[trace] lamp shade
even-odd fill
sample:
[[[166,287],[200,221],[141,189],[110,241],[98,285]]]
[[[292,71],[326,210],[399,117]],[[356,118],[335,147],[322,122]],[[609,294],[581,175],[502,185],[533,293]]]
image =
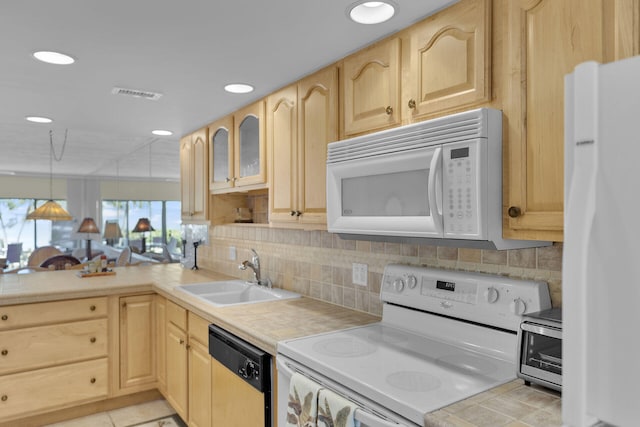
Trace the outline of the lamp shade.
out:
[[[100,232],[93,218],[84,218],[77,231],[79,233],[99,234]]]
[[[64,208],[54,201],[50,199],[44,204],[33,211],[27,215],[26,219],[31,220],[40,220],[63,221],[69,221],[73,219],[73,218]]]
[[[122,233],[118,222],[116,221],[106,221],[105,224],[103,237],[106,239],[118,239],[122,237]]]
[[[140,218],[136,224],[132,232],[142,232],[155,231],[153,227],[152,227],[148,218]]]

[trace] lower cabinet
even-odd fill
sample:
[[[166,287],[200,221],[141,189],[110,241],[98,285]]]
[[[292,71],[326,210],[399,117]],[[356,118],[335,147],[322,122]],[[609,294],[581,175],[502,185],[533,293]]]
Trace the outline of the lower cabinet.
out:
[[[89,298],[73,300],[0,307],[0,423],[9,422],[20,418],[106,398],[109,393],[109,384],[107,298]]]
[[[182,419],[186,421],[190,427],[211,427],[211,357],[208,351],[208,321],[184,309],[171,301],[166,301],[166,389],[164,393],[167,400]]]
[[[120,372],[119,385],[121,389],[133,388],[140,389],[156,388],[156,366],[155,359],[156,353],[155,336],[155,325],[154,294],[144,294],[146,295],[125,296],[119,298],[120,305],[119,314],[120,323],[119,336],[120,343],[119,354],[119,366]]]

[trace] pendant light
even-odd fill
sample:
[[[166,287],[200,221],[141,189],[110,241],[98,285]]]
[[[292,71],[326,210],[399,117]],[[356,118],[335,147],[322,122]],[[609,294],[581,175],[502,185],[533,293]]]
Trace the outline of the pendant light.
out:
[[[61,206],[53,200],[52,192],[53,182],[53,159],[55,155],[53,143],[52,130],[49,131],[50,138],[50,199],[44,204],[28,214],[26,219],[31,220],[71,221],[74,218]],[[60,159],[56,158],[57,161],[61,161],[67,141],[67,132],[65,129],[65,137],[61,152]]]

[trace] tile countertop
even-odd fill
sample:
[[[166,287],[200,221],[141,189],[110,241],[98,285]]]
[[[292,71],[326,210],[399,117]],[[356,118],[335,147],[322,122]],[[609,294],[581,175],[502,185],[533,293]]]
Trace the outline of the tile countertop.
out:
[[[194,271],[185,269],[178,264],[162,264],[150,266],[120,267],[114,268],[116,275],[85,278],[78,277],[75,271],[56,271],[27,274],[0,274],[0,306],[140,292],[156,292],[235,334],[274,355],[277,341],[372,323],[381,320],[375,316],[305,297],[298,299],[222,307],[213,307],[197,298],[174,289],[177,285],[212,281],[234,279],[228,276],[205,270]],[[560,394],[537,387],[526,387],[520,379],[506,384],[426,415],[424,425],[428,427],[492,427],[503,426],[514,427],[561,426]]]

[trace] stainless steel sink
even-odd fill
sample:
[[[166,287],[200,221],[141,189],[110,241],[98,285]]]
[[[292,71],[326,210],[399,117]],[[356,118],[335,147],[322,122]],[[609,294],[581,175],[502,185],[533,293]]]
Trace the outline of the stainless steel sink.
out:
[[[228,281],[218,281],[177,286],[177,290],[199,298],[214,306],[226,306],[288,299],[299,298],[299,294],[281,289],[277,288],[267,288],[241,280],[232,280]]]

